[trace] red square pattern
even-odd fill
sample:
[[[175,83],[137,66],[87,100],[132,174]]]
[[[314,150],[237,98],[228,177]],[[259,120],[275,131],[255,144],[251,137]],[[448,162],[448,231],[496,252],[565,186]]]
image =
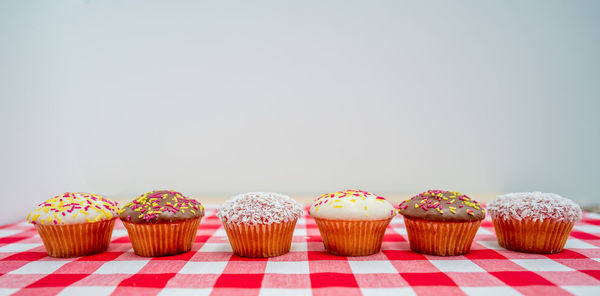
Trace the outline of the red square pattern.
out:
[[[330,273],[310,273],[311,285],[313,288],[334,287],[359,287],[357,282],[353,274],[328,272]]]
[[[165,287],[168,281],[175,276],[175,273],[163,273],[161,274],[135,274],[128,278],[122,281],[118,286],[131,287],[140,287],[157,288],[161,288]]]
[[[69,286],[78,281],[89,275],[86,274],[50,274],[33,283],[28,286],[29,288],[44,287],[65,287]]]
[[[308,259],[309,261],[326,260],[338,260],[347,261],[347,257],[333,255],[326,252],[312,251],[308,251]]]
[[[263,280],[264,274],[222,274],[217,280],[214,286],[216,288],[260,288]]]
[[[401,273],[401,276],[408,282],[410,286],[456,286],[456,283],[449,277],[445,274],[440,272],[435,273],[433,272],[431,273]]]
[[[45,252],[20,252],[22,253],[17,253],[9,256],[1,260],[4,261],[34,261],[47,257],[47,253]]]

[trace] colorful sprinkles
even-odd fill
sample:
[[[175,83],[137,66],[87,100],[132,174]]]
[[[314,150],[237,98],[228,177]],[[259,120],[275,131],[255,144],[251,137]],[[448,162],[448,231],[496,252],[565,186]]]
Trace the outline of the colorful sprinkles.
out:
[[[384,197],[373,194],[366,191],[360,190],[349,189],[332,193],[322,194],[314,201],[313,206],[315,211],[318,211],[321,206],[334,204],[333,205],[334,208],[342,208],[345,206],[335,203],[340,203],[342,199],[347,198],[350,203],[355,203],[359,200],[365,201],[368,200],[373,200],[377,202],[388,202]],[[395,215],[395,210],[392,209],[390,213],[392,216]],[[368,208],[365,204],[364,211],[368,211]],[[370,214],[365,213],[366,217]]]
[[[72,192],[68,192],[56,196],[38,205],[38,208],[28,214],[27,219],[31,224],[48,224],[53,225],[75,223],[96,222],[104,220],[109,220],[115,217],[118,210],[118,206],[117,202],[105,198],[99,195],[87,193]]]
[[[139,213],[137,218],[148,222],[156,220],[158,217],[157,215],[165,212],[178,213],[184,214],[188,211],[193,214],[199,213],[203,213],[204,209],[200,202],[199,202],[194,199],[185,197],[178,192],[170,190],[165,190],[161,191],[152,191],[144,194],[124,206],[119,212],[119,214],[125,212],[127,208]],[[131,221],[131,216],[127,216],[124,220]],[[165,202],[163,202],[164,199],[169,199]]]
[[[485,213],[485,211],[478,202],[469,198],[468,196],[456,191],[428,190],[412,197],[398,205],[397,210],[399,212],[409,207],[408,203],[412,200],[419,201],[415,203],[414,208],[420,208],[424,211],[430,211],[428,210],[436,211],[443,216],[446,213],[443,209],[443,204],[456,206],[448,206],[447,208],[450,213],[454,215],[456,214],[457,207],[462,208],[465,206],[470,207],[465,210],[468,215],[475,216],[475,210]]]

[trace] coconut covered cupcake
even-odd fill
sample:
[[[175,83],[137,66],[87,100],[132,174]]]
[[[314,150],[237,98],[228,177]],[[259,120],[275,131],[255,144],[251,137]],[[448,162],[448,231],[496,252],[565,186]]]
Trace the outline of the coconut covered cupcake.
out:
[[[398,207],[398,213],[403,214],[411,250],[421,253],[442,256],[454,256],[468,253],[475,235],[482,221],[485,217],[485,210],[478,202],[459,192],[454,191],[428,190],[402,202]]]
[[[513,193],[499,196],[487,205],[488,210],[492,218],[498,240],[499,245],[510,250],[535,253],[556,253],[561,252],[575,223],[581,219],[582,215],[581,207],[571,200],[552,193],[529,192]]]
[[[343,256],[363,256],[375,254],[380,251],[385,230],[395,213],[393,206],[383,197],[362,190],[346,190],[318,196],[310,208],[310,214],[315,220],[319,229],[326,251],[332,254]]]
[[[146,193],[124,206],[119,212],[119,217],[127,229],[135,254],[146,257],[166,256],[184,253],[191,250],[200,221],[204,214],[204,208],[201,203],[178,192],[170,190],[160,190]]]
[[[297,221],[304,213],[303,207],[297,202],[288,196],[271,192],[250,192],[235,196],[230,199],[220,206],[216,215],[222,222],[234,253],[240,257],[261,258],[278,256],[288,253],[291,247],[293,232]]]
[[[40,204],[35,210],[28,214],[27,219],[30,223],[34,224],[43,242],[49,257],[75,257],[94,254],[105,251],[109,245],[118,209],[118,203],[98,195],[88,193],[68,192],[54,197]]]

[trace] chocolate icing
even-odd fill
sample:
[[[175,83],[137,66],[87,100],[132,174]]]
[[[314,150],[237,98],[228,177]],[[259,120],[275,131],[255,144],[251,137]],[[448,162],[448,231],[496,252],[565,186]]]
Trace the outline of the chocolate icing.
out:
[[[398,207],[398,212],[406,217],[436,221],[458,222],[467,221],[475,221],[485,219],[485,211],[480,204],[459,192],[435,190],[429,190],[402,202]]]
[[[152,191],[144,194],[124,206],[119,212],[119,217],[121,220],[133,223],[165,223],[197,218],[204,216],[204,207],[199,202],[194,199],[183,196],[178,192],[170,190],[160,190],[158,191]]]

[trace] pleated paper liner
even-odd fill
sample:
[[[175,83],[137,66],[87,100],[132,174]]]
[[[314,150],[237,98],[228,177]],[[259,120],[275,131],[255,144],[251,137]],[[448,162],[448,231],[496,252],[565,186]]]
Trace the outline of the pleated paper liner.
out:
[[[77,224],[55,225],[50,225],[34,224],[41,238],[49,256],[59,258],[76,257],[100,253],[106,250],[109,246],[114,225],[115,219],[103,221]]]
[[[257,224],[253,225],[249,224],[223,222],[228,238],[234,253],[239,256],[253,258],[262,258],[279,256],[288,253],[291,247],[292,238],[297,219],[286,222],[267,224]]]
[[[318,218],[314,218],[321,234],[326,251],[334,255],[345,256],[365,256],[375,254],[380,251],[385,231],[391,219],[373,220],[333,220]]]
[[[521,252],[549,254],[561,252],[565,245],[569,235],[575,222],[550,220],[549,219],[542,221],[538,220],[534,221],[530,219],[519,220],[513,219],[505,220],[492,217],[493,222],[499,245],[507,249]]]
[[[415,219],[404,217],[404,220],[408,236],[410,248],[415,252],[440,256],[455,256],[465,254],[469,252],[473,240],[480,225],[481,221],[452,222],[432,221],[421,219]]]
[[[154,257],[175,255],[187,252],[191,250],[201,219],[201,218],[191,219],[166,223],[158,223],[154,224],[146,223],[134,223],[122,221],[127,231],[136,255],[146,257]]]

